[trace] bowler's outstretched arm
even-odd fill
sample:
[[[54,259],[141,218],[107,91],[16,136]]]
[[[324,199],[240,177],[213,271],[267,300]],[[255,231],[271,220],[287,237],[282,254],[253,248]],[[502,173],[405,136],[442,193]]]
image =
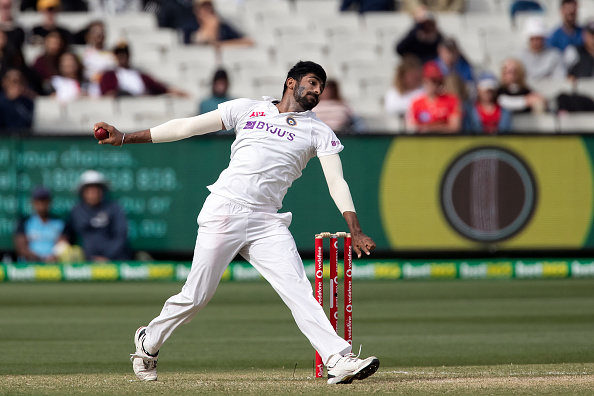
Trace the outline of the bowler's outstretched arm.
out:
[[[200,135],[225,129],[219,110],[216,110],[203,114],[194,117],[175,119],[150,129],[125,134],[117,130],[115,127],[103,122],[96,123],[93,127],[95,131],[100,128],[107,130],[109,134],[109,138],[99,141],[99,144],[110,144],[114,146],[120,146],[124,144],[143,143],[155,143],[170,142],[184,139],[196,135]]]
[[[343,176],[342,166],[339,154],[334,154],[323,156],[319,158],[329,188],[330,194],[346,221],[351,234],[353,248],[359,259],[361,255],[363,251],[368,255],[376,246],[375,242],[369,237],[363,233],[356,214],[349,187]]]

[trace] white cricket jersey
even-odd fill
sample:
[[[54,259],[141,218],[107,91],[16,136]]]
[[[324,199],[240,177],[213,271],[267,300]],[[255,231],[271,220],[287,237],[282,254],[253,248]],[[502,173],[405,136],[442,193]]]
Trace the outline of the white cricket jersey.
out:
[[[217,181],[207,188],[213,193],[247,205],[277,210],[282,207],[282,201],[288,189],[296,179],[300,177],[308,161],[315,156],[321,157],[341,152],[343,147],[333,131],[310,111],[281,113],[269,97],[264,97],[264,101],[238,98],[218,105],[222,120],[227,130],[235,128],[236,138],[231,148],[230,164],[220,175]]]

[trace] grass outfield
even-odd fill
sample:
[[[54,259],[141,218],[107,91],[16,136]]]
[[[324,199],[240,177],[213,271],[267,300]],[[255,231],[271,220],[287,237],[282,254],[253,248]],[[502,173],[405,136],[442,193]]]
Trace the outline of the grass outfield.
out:
[[[296,327],[289,312],[267,283],[222,283],[212,303],[190,323],[179,328],[161,351],[159,365],[160,382],[147,384],[135,381],[127,356],[134,351],[132,340],[135,329],[157,315],[165,299],[179,290],[179,283],[94,283],[0,284],[0,395],[141,394],[321,394],[344,393],[344,387],[327,387],[322,380],[312,380],[313,349]],[[348,387],[349,394],[395,394],[420,395],[449,393],[456,395],[553,394],[590,395],[594,393],[594,279],[575,280],[383,282],[356,282],[354,286],[354,343],[363,345],[363,355],[375,354],[381,359],[381,366],[377,375]]]

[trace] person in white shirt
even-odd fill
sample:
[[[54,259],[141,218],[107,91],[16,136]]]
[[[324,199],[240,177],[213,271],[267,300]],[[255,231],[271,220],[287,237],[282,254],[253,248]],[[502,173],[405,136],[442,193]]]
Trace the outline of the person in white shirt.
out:
[[[393,86],[386,92],[384,99],[384,109],[387,114],[398,117],[404,117],[410,106],[411,101],[424,92],[422,84],[423,77],[422,68],[422,64],[419,58],[413,55],[405,55],[402,59],[396,69]]]
[[[540,18],[534,17],[527,20],[524,30],[524,34],[528,41],[528,45],[520,55],[520,59],[524,65],[529,80],[536,81],[544,79],[565,79],[567,72],[562,53],[556,48],[546,46],[546,39],[548,32],[543,20]]]
[[[293,238],[288,229],[292,213],[278,213],[287,190],[301,174],[309,160],[315,156],[319,158],[331,195],[350,228],[354,252],[360,257],[362,253],[369,254],[376,245],[373,240],[362,232],[347,183],[344,179],[339,154],[343,146],[332,130],[315,116],[311,110],[317,105],[326,82],[326,73],[320,65],[312,62],[298,62],[288,73],[281,102],[265,96],[264,101],[237,99],[220,104],[217,110],[190,118],[172,120],[154,128],[124,135],[114,127],[102,122],[95,124],[93,129],[105,128],[110,136],[98,143],[116,146],[132,143],[158,143],[175,141],[224,129],[235,129],[236,137],[232,146],[229,166],[209,188],[210,192],[198,217],[199,228],[191,272],[181,292],[167,300],[160,315],[136,331],[134,339],[136,351],[131,357],[134,371],[139,379],[149,381],[157,379],[156,362],[159,349],[179,325],[189,322],[211,299],[228,264],[238,253],[254,266],[273,287],[290,309],[298,326],[321,356],[328,369],[328,384],[347,383],[367,378],[379,368],[379,360],[373,356],[363,360],[352,354],[350,344],[337,335],[321,307],[314,298],[311,284],[307,278]]]

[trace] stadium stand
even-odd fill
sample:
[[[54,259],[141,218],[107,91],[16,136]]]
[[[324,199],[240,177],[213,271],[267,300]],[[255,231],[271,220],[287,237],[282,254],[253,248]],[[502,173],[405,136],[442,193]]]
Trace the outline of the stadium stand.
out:
[[[165,83],[187,90],[192,96],[187,99],[162,97],[156,98],[86,99],[64,105],[56,103],[51,97],[38,97],[36,104],[34,130],[38,133],[60,130],[73,132],[111,114],[123,128],[138,129],[147,122],[173,116],[195,115],[198,101],[209,94],[211,73],[220,65],[229,71],[232,96],[259,97],[263,95],[280,96],[287,68],[300,59],[310,59],[322,63],[331,77],[341,79],[343,96],[364,119],[370,130],[396,133],[404,130],[399,120],[384,116],[382,104],[383,96],[392,83],[394,70],[400,59],[394,50],[395,43],[415,24],[406,12],[339,13],[340,0],[243,0],[214,0],[217,12],[227,21],[251,37],[257,45],[249,48],[226,48],[219,50],[213,47],[183,45],[178,31],[157,27],[157,18],[153,13],[139,12],[111,15],[106,18],[94,13],[59,13],[58,23],[74,32],[82,30],[91,20],[102,19],[106,24],[106,45],[110,49],[121,40],[126,40],[130,46],[133,66],[147,71]],[[476,76],[485,69],[499,75],[502,61],[507,57],[517,55],[526,44],[521,27],[530,14],[519,14],[513,24],[509,14],[511,0],[467,0],[465,13],[437,13],[435,19],[442,32],[457,39],[463,52],[474,68]],[[580,126],[582,122],[592,122],[586,113],[564,117],[557,122],[551,114],[529,115],[515,116],[513,130],[524,131],[536,128],[544,132],[566,131]],[[579,80],[575,85],[565,80],[548,80],[530,84],[552,101],[559,92],[580,92],[590,95],[594,92],[594,80]],[[543,1],[546,10],[542,15],[549,28],[559,24],[558,1]],[[39,23],[43,17],[34,11],[17,14],[19,22],[26,30]],[[594,1],[580,1],[579,21],[594,17]],[[26,60],[30,65],[42,50],[39,46],[25,44],[23,51]],[[77,46],[73,52],[80,53],[83,47]]]

